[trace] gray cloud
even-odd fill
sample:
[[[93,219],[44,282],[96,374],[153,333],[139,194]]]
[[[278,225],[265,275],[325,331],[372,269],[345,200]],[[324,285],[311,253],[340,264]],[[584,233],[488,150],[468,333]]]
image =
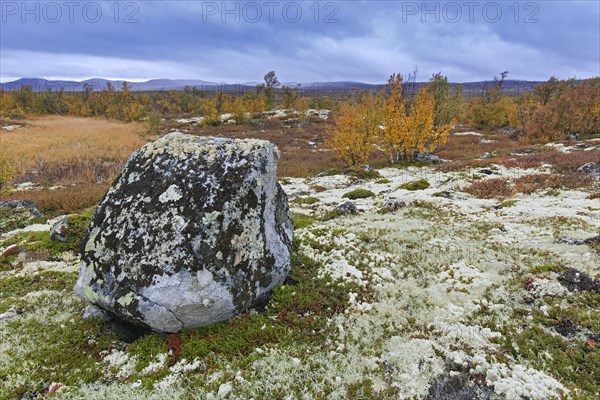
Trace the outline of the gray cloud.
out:
[[[245,82],[259,79],[267,70],[276,69],[281,81],[305,82],[335,80],[384,81],[391,72],[407,72],[417,67],[422,81],[439,70],[455,81],[488,79],[503,70],[511,71],[510,77],[517,79],[546,79],[553,74],[562,78],[600,76],[600,4],[595,1],[548,1],[526,2],[497,2],[321,1],[315,9],[314,2],[268,1],[245,2],[155,1],[120,2],[119,12],[115,15],[114,2],[72,2],[72,19],[65,2],[27,2],[29,13],[23,11],[23,2],[3,0],[1,4],[0,80],[5,81],[21,77],[74,78],[104,77],[137,80],[163,77]],[[93,23],[98,6],[103,14]],[[59,18],[54,12],[57,8],[63,13]]]

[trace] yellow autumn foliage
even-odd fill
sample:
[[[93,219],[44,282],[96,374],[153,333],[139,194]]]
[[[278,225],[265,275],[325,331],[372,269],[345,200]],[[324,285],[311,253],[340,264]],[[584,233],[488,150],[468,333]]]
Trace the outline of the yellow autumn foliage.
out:
[[[406,150],[411,157],[415,157],[418,153],[434,151],[440,145],[445,143],[452,126],[450,124],[437,127],[434,126],[434,120],[435,100],[432,94],[423,86],[417,93],[410,113],[407,118],[406,122],[408,134]]]
[[[402,98],[402,91],[403,79],[401,75],[397,74],[393,74],[388,80],[388,84],[390,93],[383,106],[383,128],[380,133],[380,147],[388,159],[392,163],[397,162],[400,158],[404,156],[409,135],[406,111],[406,100]]]
[[[360,95],[358,100],[354,102],[350,101],[342,105],[335,122],[335,126],[332,130],[328,132],[325,138],[325,143],[334,153],[341,160],[348,166],[363,164],[367,162],[369,157],[374,149],[374,144],[379,132],[379,128],[381,112],[381,95],[374,95],[370,92],[365,92]]]
[[[433,94],[424,87],[418,91],[410,107],[407,106],[407,102],[402,93],[403,79],[400,74],[392,74],[388,81],[388,95],[383,99],[383,93],[374,94],[365,91],[356,102],[343,104],[335,122],[335,127],[326,138],[326,143],[342,161],[349,165],[365,164],[374,148],[379,148],[386,156],[391,163],[404,159],[413,159],[418,153],[435,151],[438,146],[446,142],[452,124],[436,126],[434,121],[436,102]]]

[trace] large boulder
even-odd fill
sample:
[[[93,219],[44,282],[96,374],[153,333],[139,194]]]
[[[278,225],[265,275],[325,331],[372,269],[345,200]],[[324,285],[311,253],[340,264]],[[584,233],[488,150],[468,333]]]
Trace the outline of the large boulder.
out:
[[[276,164],[279,154],[275,145],[266,141],[199,137],[175,132],[143,147],[131,156],[123,170],[95,212],[81,246],[82,264],[75,291],[91,304],[126,323],[160,332],[176,332],[182,329],[204,326],[228,319],[264,300],[273,287],[283,282],[289,272],[293,226],[286,196],[276,179]]]

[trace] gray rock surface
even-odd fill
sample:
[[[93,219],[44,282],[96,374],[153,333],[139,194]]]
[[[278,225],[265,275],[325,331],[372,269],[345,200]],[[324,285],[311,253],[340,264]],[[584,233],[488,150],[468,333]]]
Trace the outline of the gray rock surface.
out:
[[[337,206],[336,209],[341,211],[342,212],[347,215],[350,214],[358,214],[358,210],[354,203],[350,201],[347,201]]]
[[[33,201],[27,200],[13,200],[11,201],[0,201],[0,207],[14,208],[21,208],[29,210],[32,216],[36,218],[41,218],[42,214],[39,208]]]
[[[584,173],[591,174],[597,178],[598,179],[600,179],[600,162],[592,162],[585,164],[578,168],[578,171]]]
[[[416,157],[416,161],[435,163],[441,163],[442,159],[438,156],[430,152],[425,152],[423,153],[418,153]]]
[[[65,243],[68,241],[67,236],[69,228],[68,221],[68,216],[65,216],[57,221],[51,226],[50,231],[50,239],[52,240],[59,241]]]
[[[283,282],[289,271],[293,226],[286,196],[276,179],[277,147],[266,141],[198,137],[175,132],[143,147],[131,156],[123,170],[95,212],[81,246],[82,264],[75,291],[91,304],[127,323],[161,332],[176,332],[182,329],[204,326],[228,319],[263,300],[275,286]]]
[[[403,201],[399,199],[394,198],[390,198],[388,199],[387,199],[383,206],[381,210],[383,212],[394,212],[398,210],[399,208],[406,207],[406,203]]]

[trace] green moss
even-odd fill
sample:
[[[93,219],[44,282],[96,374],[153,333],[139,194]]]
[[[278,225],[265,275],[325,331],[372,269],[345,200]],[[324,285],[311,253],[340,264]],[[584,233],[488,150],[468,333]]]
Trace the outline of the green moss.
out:
[[[90,222],[92,216],[96,208],[91,208],[86,210],[80,214],[76,215],[70,215],[68,218],[68,226],[67,241],[68,249],[78,254],[79,246],[85,235]]]
[[[311,225],[315,220],[314,218],[306,214],[298,213],[293,213],[292,216],[294,227],[294,229],[300,229],[305,228]]]
[[[436,211],[440,210],[439,206],[433,202],[422,200],[416,200],[412,202],[409,204],[413,207],[417,207],[426,209],[431,210],[436,210]]]
[[[71,290],[75,284],[77,279],[77,274],[73,273],[69,273],[52,271],[47,271],[35,275],[3,277],[0,281],[0,313],[4,312],[9,309],[14,298],[19,298],[29,293],[44,290]]]
[[[495,207],[498,209],[506,208],[514,206],[518,202],[515,200],[506,200],[508,201],[504,201]]]
[[[378,180],[374,182],[377,184],[388,184],[392,182],[391,180],[386,178],[381,178],[383,179],[378,179]]]
[[[311,205],[320,202],[320,199],[316,197],[312,196],[308,196],[310,197],[299,197],[291,201],[293,203],[298,204],[302,204]]]
[[[96,364],[101,357],[100,353],[115,347],[116,338],[103,332],[103,326],[95,319],[83,320],[78,316],[74,315],[72,319],[64,321],[59,324],[48,321],[46,325],[42,326],[35,320],[27,320],[23,322],[18,322],[18,328],[11,327],[12,333],[26,335],[28,344],[24,353],[18,354],[25,363],[13,363],[7,368],[0,370],[0,381],[8,382],[13,376],[22,376],[21,380],[16,380],[14,385],[7,387],[3,398],[37,398],[54,382],[59,382],[66,386],[77,386],[82,384],[95,382],[103,379],[103,369]]]
[[[330,169],[326,169],[319,172],[319,176],[327,176],[342,175],[343,173],[343,171],[339,168],[328,168]]]
[[[444,191],[439,191],[441,192],[437,192],[433,194],[432,193],[432,197],[447,197],[449,193],[450,192]]]
[[[411,191],[422,190],[426,189],[430,187],[430,183],[427,179],[423,178],[423,179],[413,181],[402,184],[399,188],[400,189],[410,190]]]
[[[128,355],[136,357],[136,371],[141,372],[150,362],[155,362],[158,355],[168,353],[170,349],[168,343],[166,335],[146,335],[129,345],[127,351]]]
[[[494,229],[499,229],[497,230],[505,231],[506,229],[504,225],[502,223],[498,222],[480,222],[473,224],[473,225],[477,232],[481,234],[487,234]]]
[[[21,237],[23,241],[23,246],[25,251],[39,252],[48,251],[51,257],[55,258],[65,251],[69,250],[68,244],[57,241],[52,241],[48,232],[44,231],[39,232],[34,232],[23,234]]]
[[[600,347],[597,343],[597,339],[600,335],[600,293],[593,290],[584,292],[570,293],[563,296],[547,296],[535,300],[535,303],[527,303],[520,307],[514,307],[509,326],[502,329],[502,337],[499,343],[503,349],[503,357],[545,372],[559,380],[578,398],[591,399],[600,391]],[[556,263],[532,265],[527,271],[533,274],[560,273],[565,269]],[[520,275],[513,282],[518,292],[523,293],[525,284],[529,277]]]
[[[353,200],[358,199],[366,198],[370,198],[375,196],[375,193],[369,190],[365,189],[356,189],[351,191],[344,194],[343,197],[346,198]]]
[[[344,211],[339,209],[335,209],[327,213],[322,217],[321,216],[321,221],[328,221],[344,215],[346,215]]]
[[[17,258],[16,256],[0,256],[0,272],[7,271],[11,270],[13,268],[13,264]]]
[[[43,252],[47,251],[52,258],[57,258],[62,253],[66,251],[71,251],[77,255],[79,251],[79,246],[85,234],[94,210],[90,208],[81,214],[68,216],[68,231],[66,235],[67,242],[65,243],[59,241],[51,240],[49,233],[45,231],[35,232],[27,232],[14,236],[11,241],[3,242],[3,245],[22,243],[25,251]]]
[[[373,382],[369,379],[365,379],[349,385],[347,386],[346,393],[346,398],[349,400],[357,400],[361,399],[380,400],[386,399],[399,398],[400,390],[401,389],[393,387],[387,388],[381,391],[378,391],[373,388]]]
[[[552,272],[560,272],[564,271],[564,267],[554,264],[547,264],[543,265],[535,266],[529,268],[529,272],[533,274],[538,274]]]
[[[344,174],[352,176],[364,180],[369,180],[381,178],[381,174],[377,171],[373,169],[367,170],[363,166],[359,167],[352,167],[344,171]]]

